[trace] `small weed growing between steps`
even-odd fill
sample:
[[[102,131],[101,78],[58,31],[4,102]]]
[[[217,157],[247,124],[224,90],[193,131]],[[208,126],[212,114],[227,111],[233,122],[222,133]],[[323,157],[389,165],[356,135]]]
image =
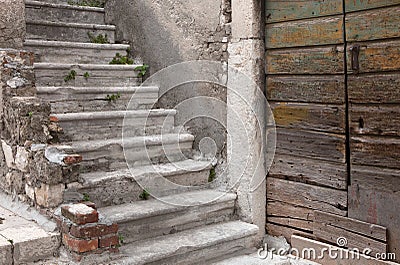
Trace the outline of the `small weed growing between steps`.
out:
[[[110,43],[108,39],[108,38],[107,34],[103,35],[104,34],[100,34],[97,36],[95,36],[89,32],[87,33],[91,43],[102,44],[106,44]]]
[[[140,194],[139,198],[143,200],[148,200],[150,196],[149,192],[145,190],[142,190],[144,191]]]
[[[215,180],[216,176],[215,166],[214,168],[213,166],[210,170],[209,179],[208,177],[208,182],[213,182]]]
[[[33,116],[33,112],[31,111],[27,113],[27,117],[31,117],[30,118]]]
[[[88,194],[84,193],[83,196],[83,201],[87,202],[90,201],[90,196]]]
[[[65,76],[64,81],[67,82],[73,80],[75,80],[76,76],[76,71],[72,70],[71,70],[67,76]]]
[[[119,242],[118,247],[121,247],[122,244],[124,244],[124,237],[121,235],[118,236]]]
[[[106,100],[110,102],[114,102],[119,99],[120,99],[121,95],[119,91],[117,94],[108,95],[106,96]]]
[[[116,53],[116,55],[109,64],[113,65],[117,64],[122,65],[132,65],[134,63],[132,59],[127,56],[122,56],[118,53]]]
[[[144,65],[136,67],[135,70],[135,71],[139,71],[138,76],[139,77],[143,77],[146,73],[149,67],[149,65],[145,64]]]
[[[68,3],[69,5],[80,6],[84,6],[95,7],[104,8],[105,4],[105,1],[97,0],[83,0],[77,1],[69,0]]]
[[[91,75],[87,72],[85,72],[83,76],[84,76],[85,79],[88,79],[90,76]]]

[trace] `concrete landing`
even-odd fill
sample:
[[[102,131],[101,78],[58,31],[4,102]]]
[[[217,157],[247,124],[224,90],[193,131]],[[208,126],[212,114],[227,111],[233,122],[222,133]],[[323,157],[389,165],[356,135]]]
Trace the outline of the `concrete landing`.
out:
[[[23,218],[4,208],[0,207],[0,218],[2,221],[0,224],[0,264],[4,265],[13,264],[18,264],[30,262],[33,262],[51,257],[57,252],[60,245],[60,238],[58,233],[49,233],[44,230],[35,222]]]
[[[275,255],[272,256],[274,257],[268,257],[264,259],[259,257],[257,253],[255,253],[248,255],[244,255],[230,258],[217,262],[210,264],[213,265],[268,265],[320,265],[320,264],[310,261],[299,259],[292,259],[287,257],[283,257]]]

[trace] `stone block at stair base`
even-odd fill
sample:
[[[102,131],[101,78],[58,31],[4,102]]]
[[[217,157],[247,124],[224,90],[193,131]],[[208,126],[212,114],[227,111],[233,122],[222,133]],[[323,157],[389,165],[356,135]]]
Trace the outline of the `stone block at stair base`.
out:
[[[61,204],[63,200],[63,196],[64,186],[63,184],[54,185],[42,184],[41,187],[35,187],[35,194],[36,202],[39,206],[46,207],[56,207]]]
[[[70,220],[75,224],[79,225],[83,225],[89,223],[94,223],[98,222],[99,219],[98,212],[94,209],[84,204],[80,203],[79,204],[69,205],[61,207],[62,215]]]
[[[0,236],[0,264],[9,265],[9,264],[11,265],[13,261],[12,258],[12,246],[10,242],[4,238],[5,237]]]

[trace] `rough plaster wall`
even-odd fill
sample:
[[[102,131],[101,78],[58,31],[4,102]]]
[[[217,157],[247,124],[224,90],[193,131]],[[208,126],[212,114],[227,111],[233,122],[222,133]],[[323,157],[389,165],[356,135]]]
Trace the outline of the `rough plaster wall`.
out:
[[[24,0],[0,0],[0,48],[21,48],[25,37],[25,7]]]
[[[139,1],[129,0],[108,0],[106,7],[106,21],[117,26],[117,38],[120,42],[127,41],[131,44],[134,57],[150,66],[150,75],[170,65],[186,61],[197,60],[209,60],[227,62],[228,58],[227,48],[230,36],[230,0],[220,0],[199,1],[191,0],[143,0]],[[200,96],[210,96],[226,102],[226,89],[220,86],[200,84],[191,84],[172,90],[159,99],[159,107],[166,108],[173,108],[184,100]],[[196,136],[195,145],[196,150],[201,139],[208,137],[213,138],[217,146],[219,157],[225,157],[226,131],[222,123],[206,118],[196,118],[187,123],[183,124],[178,113],[175,125],[185,125]],[[226,113],[216,106],[215,110],[226,125]],[[197,108],[196,113],[201,113],[203,107],[199,105],[190,108]],[[162,84],[158,84],[161,90],[163,92]],[[186,109],[179,109],[181,113]]]

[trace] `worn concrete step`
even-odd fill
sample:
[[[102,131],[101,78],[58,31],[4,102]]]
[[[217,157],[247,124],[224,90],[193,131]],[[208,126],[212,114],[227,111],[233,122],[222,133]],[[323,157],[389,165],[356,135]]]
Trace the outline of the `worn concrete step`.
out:
[[[100,207],[127,203],[138,200],[143,191],[143,186],[154,194],[156,193],[163,196],[197,189],[208,183],[208,178],[210,173],[211,165],[209,161],[198,161],[189,159],[170,163],[142,166],[129,169],[125,169],[109,172],[95,172],[85,173],[80,175],[80,185],[73,185],[69,190],[73,193],[78,192],[81,194],[87,194],[94,203]],[[179,186],[173,185],[170,182],[180,185]],[[142,185],[141,187],[137,181]]]
[[[232,220],[234,213],[234,209],[236,194],[226,193],[210,190],[202,190],[177,194],[160,198],[160,200],[154,199],[146,201],[139,201],[131,203],[106,207],[98,209],[101,213],[114,223],[118,223],[119,227],[119,234],[123,236],[125,243],[129,243],[159,236],[171,234],[196,227]],[[181,205],[176,205],[164,202],[165,201],[171,202],[175,201],[180,203]],[[193,205],[192,207],[182,205]]]
[[[143,135],[151,135],[165,133],[172,133],[174,126],[174,118],[176,114],[176,110],[157,109],[151,110],[140,110],[118,111],[86,112],[79,113],[53,114],[51,116],[56,118],[59,124],[63,129],[63,133],[59,135],[60,142],[118,138],[122,137],[122,133],[126,137],[131,137]]]
[[[37,87],[37,92],[39,97],[51,103],[52,113],[68,113],[75,112],[120,110],[126,110],[128,107],[128,103],[130,109],[151,109],[158,100],[159,87]],[[110,100],[111,95],[119,95],[118,100]],[[132,101],[129,105],[129,103],[132,98]]]
[[[126,56],[129,45],[121,44],[106,44],[84,43],[73,42],[55,41],[37,40],[27,39],[24,44],[24,48],[35,53],[35,62],[62,63],[89,64],[108,64],[116,55],[118,53],[122,56]]]
[[[118,86],[122,87],[131,86],[136,86],[140,84],[142,80],[142,78],[138,76],[138,71],[134,70],[140,65],[119,65],[97,64],[72,64],[50,63],[35,63],[34,66],[37,80],[36,84],[39,86],[76,86],[80,87],[85,86]],[[70,76],[74,74],[74,79]]]
[[[56,22],[41,20],[26,20],[26,39],[39,39],[43,40],[64,41],[86,42],[90,43],[91,41],[89,35],[90,34],[95,37],[99,36],[100,34],[104,36],[107,35],[108,43],[115,43],[115,26],[111,25],[91,24],[78,23]]]
[[[29,0],[25,0],[26,20],[42,20],[56,22],[69,22],[73,23],[75,22],[93,24],[105,24],[104,21],[105,12],[103,8],[70,5],[65,3],[62,4],[58,3],[48,3],[39,1]]]
[[[269,252],[267,257],[267,252],[261,252],[262,257],[259,257],[258,252],[254,252],[246,255],[241,255],[229,258],[215,262],[211,263],[211,265],[241,265],[245,264],[246,265],[322,265],[312,261],[301,259],[297,257],[280,256],[274,253]]]
[[[0,208],[0,216],[5,219],[1,225],[0,223],[0,264],[4,265],[19,264],[24,264],[52,257],[57,252],[60,245],[60,235],[57,233],[49,233],[44,230],[34,222],[25,219],[1,207]]]
[[[83,156],[82,168],[82,172],[103,170],[108,171],[116,169],[126,168],[128,161],[131,166],[139,166],[157,163],[164,163],[180,161],[191,157],[192,153],[192,147],[195,136],[188,134],[164,134],[162,135],[141,136],[121,139],[119,138],[103,140],[77,141],[71,143],[67,146],[62,145],[56,146],[59,150],[69,154],[77,153]]]
[[[257,226],[239,221],[231,221],[192,229],[170,235],[163,236],[142,241],[139,244],[135,242],[121,247],[120,250],[122,255],[127,256],[117,261],[118,264],[133,264],[137,265],[146,264],[173,264],[177,265],[190,264],[207,264],[208,261],[218,256],[236,252],[249,247],[255,242],[253,236],[259,231]]]

